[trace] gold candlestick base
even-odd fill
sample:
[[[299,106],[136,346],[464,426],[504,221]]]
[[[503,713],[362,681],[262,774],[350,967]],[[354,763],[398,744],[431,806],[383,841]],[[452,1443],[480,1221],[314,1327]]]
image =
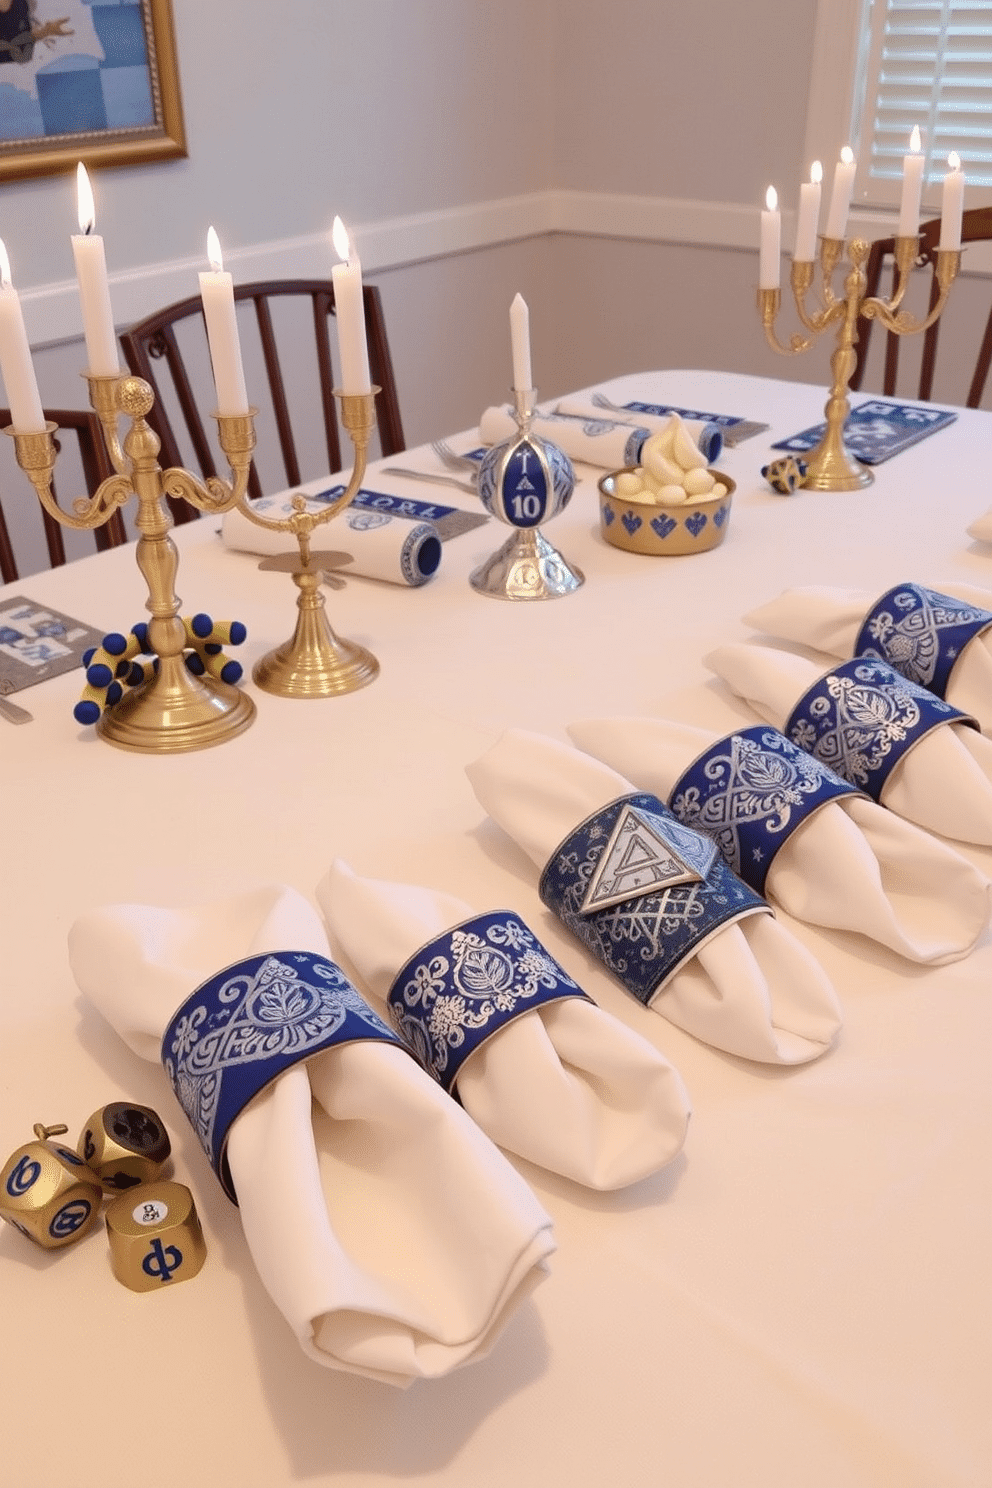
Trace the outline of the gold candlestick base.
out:
[[[156,676],[127,694],[113,707],[103,713],[97,725],[97,734],[109,743],[126,750],[154,753],[186,752],[214,746],[246,730],[254,720],[256,711],[253,701],[246,693],[213,678],[192,676],[181,659],[163,659]]]
[[[356,643],[336,637],[326,616],[324,598],[319,589],[322,576],[319,560],[340,559],[342,554],[309,554],[308,567],[301,568],[299,555],[285,554],[266,560],[262,567],[290,572],[299,590],[297,623],[292,639],[260,658],[253,670],[253,681],[263,690],[282,697],[309,698],[335,696],[358,690],[373,681],[379,673],[379,662],[370,652]],[[314,559],[319,564],[315,569],[309,565]]]

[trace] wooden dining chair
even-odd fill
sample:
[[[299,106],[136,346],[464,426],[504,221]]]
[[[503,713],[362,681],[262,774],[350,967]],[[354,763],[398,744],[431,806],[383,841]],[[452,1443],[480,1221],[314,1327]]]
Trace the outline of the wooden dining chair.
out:
[[[895,279],[894,238],[889,237],[872,243],[866,266],[867,295],[889,294]],[[990,305],[964,406],[977,408],[982,400],[992,361],[992,309]],[[943,317],[939,318],[923,335],[918,385],[912,396],[928,402],[932,397],[938,346],[938,337]],[[940,292],[935,271],[940,228],[940,218],[922,223],[920,251],[916,266],[930,269],[929,310],[935,306]],[[992,240],[992,206],[964,211],[962,225],[962,245]],[[902,336],[886,330],[882,392],[887,396],[896,396]],[[865,374],[874,320],[860,316],[857,323],[856,368],[849,383],[852,390],[860,390]]]
[[[236,306],[251,307],[238,318],[250,402],[260,407],[256,422],[257,442],[249,482],[251,497],[301,484],[303,480],[338,471],[351,460],[351,445],[343,452],[334,389],[331,324],[336,312],[333,281],[296,279],[248,283],[234,286]],[[208,413],[216,404],[200,296],[195,296],[149,315],[119,335],[128,369],[151,384],[157,398],[148,420],[162,441],[161,465],[193,468],[202,477],[217,475],[218,446]],[[382,455],[393,455],[406,448],[379,289],[366,284],[363,288],[371,379],[381,389],[376,398],[378,444]],[[200,515],[189,503],[169,498],[177,523]],[[278,448],[281,465],[272,457]]]
[[[11,477],[12,483],[4,494],[8,502],[9,522],[0,495],[0,576],[5,584],[21,578],[17,555],[24,547],[18,539],[25,530],[22,523],[15,527],[13,512],[17,512],[18,518],[32,519],[35,511],[40,514],[43,524],[50,568],[66,564],[65,529],[40,504],[25,476],[18,470]],[[63,485],[82,478],[87,496],[92,496],[102,481],[113,473],[98,419],[93,411],[76,409],[44,409],[45,419],[59,425],[55,440],[59,454],[69,456],[68,440],[75,440],[76,456],[64,478]],[[120,511],[115,511],[104,525],[91,530],[97,550],[102,551],[127,543],[128,537]],[[0,429],[10,425],[9,410],[0,408]],[[34,563],[32,571],[43,565]]]

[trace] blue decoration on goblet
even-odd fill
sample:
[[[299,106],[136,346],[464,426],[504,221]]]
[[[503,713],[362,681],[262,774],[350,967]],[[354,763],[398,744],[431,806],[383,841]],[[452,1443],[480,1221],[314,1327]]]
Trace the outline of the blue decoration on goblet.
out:
[[[581,572],[569,565],[538,529],[542,522],[557,515],[568,503],[574,490],[575,474],[568,456],[558,447],[530,431],[535,399],[534,390],[514,393],[518,433],[486,452],[479,469],[478,492],[483,505],[492,515],[516,530],[505,545],[470,576],[470,584],[481,593],[508,599],[546,599],[572,592],[584,582]]]

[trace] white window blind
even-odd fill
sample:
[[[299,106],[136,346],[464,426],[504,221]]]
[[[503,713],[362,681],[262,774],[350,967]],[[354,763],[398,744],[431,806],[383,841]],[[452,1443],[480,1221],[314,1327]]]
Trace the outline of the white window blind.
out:
[[[888,207],[898,203],[902,165],[914,124],[920,128],[925,158],[925,182],[940,183],[946,170],[949,151],[959,153],[969,188],[992,187],[992,0],[872,0],[869,23],[863,35],[855,97],[854,140],[860,165],[855,198],[868,206]],[[939,210],[939,183],[925,190],[924,209]]]

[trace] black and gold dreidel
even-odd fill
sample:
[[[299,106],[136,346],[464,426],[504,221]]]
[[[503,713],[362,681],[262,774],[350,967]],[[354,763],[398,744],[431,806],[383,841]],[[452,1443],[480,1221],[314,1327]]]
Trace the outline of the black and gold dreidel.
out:
[[[114,1102],[103,1107],[93,1114],[83,1129],[78,1146],[79,1152],[98,1176],[106,1192],[122,1192],[158,1178],[171,1150],[170,1140],[161,1120],[152,1108],[124,1102]]]
[[[35,1140],[20,1147],[10,1156],[0,1172],[0,1215],[41,1247],[52,1249],[65,1246],[81,1238],[91,1226],[99,1213],[103,1195],[100,1180],[75,1150],[49,1139],[68,1132],[65,1125],[44,1126],[39,1123],[34,1126]]]
[[[206,1248],[191,1192],[186,1186],[174,1182],[157,1182],[144,1185],[116,1198],[106,1210],[106,1224],[110,1247],[111,1267],[117,1279],[132,1290],[142,1292],[161,1289],[165,1286],[192,1278],[199,1272],[206,1257]]]

